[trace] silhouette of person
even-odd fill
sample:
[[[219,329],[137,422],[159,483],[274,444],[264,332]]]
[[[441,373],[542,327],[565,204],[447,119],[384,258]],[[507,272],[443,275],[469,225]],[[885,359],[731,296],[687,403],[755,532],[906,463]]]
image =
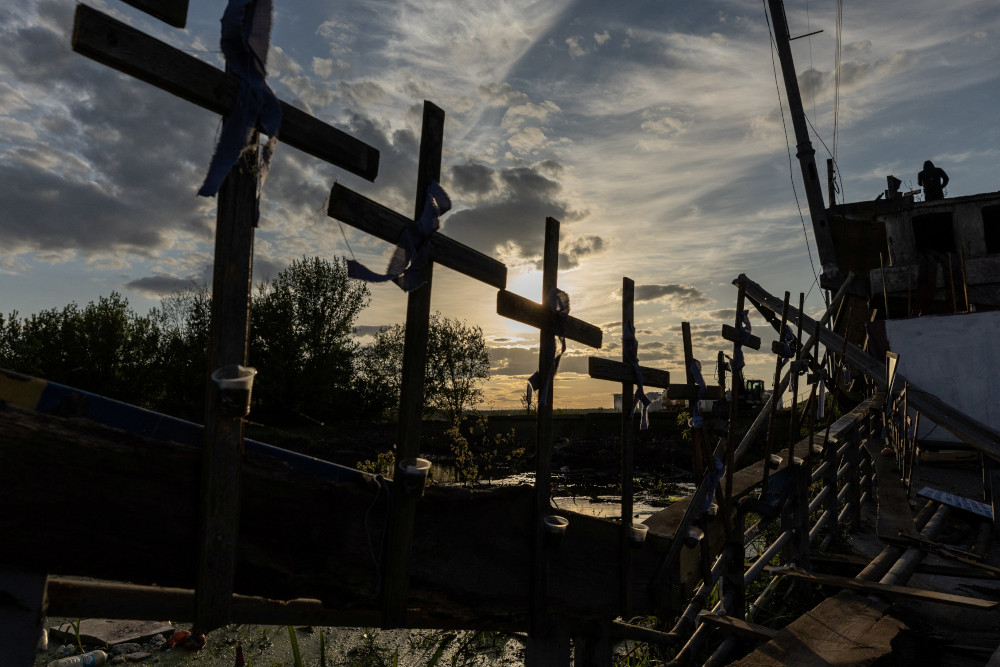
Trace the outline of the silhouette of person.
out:
[[[939,167],[935,167],[932,161],[928,160],[924,162],[923,169],[918,175],[918,185],[922,187],[924,191],[925,201],[931,201],[940,200],[944,198],[943,188],[948,185],[949,179],[944,170]]]

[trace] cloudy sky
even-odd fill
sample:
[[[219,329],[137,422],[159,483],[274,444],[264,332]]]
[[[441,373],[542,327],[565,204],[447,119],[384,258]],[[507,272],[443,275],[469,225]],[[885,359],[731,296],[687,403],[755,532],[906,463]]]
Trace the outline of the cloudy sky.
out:
[[[277,1],[270,57],[270,83],[280,98],[372,144],[381,151],[380,175],[372,184],[281,144],[265,188],[255,261],[256,275],[266,278],[301,256],[353,256],[376,269],[384,265],[391,246],[326,217],[324,202],[335,179],[403,213],[412,212],[422,101],[431,100],[447,112],[442,180],[455,206],[443,219],[443,232],[508,264],[508,289],[540,301],[539,263],[545,216],[562,220],[560,286],[571,296],[572,314],[603,327],[606,357],[620,358],[621,277],[634,279],[640,363],[682,374],[680,324],[692,322],[696,357],[710,363],[722,347],[720,325],[731,320],[737,292],[731,283],[742,271],[774,294],[807,292],[809,313],[823,309],[809,254],[816,253],[799,213],[808,216],[797,163],[791,167],[779,102],[764,2],[737,0],[700,1],[508,0],[476,4],[451,0],[284,3]],[[120,291],[140,313],[158,304],[161,297],[211,277],[215,200],[195,197],[211,155],[220,117],[70,51],[74,1],[29,0],[0,6],[0,311],[24,314]],[[786,9],[792,35],[824,31],[792,43],[821,173],[829,151],[836,151],[846,201],[873,199],[893,173],[910,189],[925,158],[948,170],[951,196],[999,190],[997,100],[1000,93],[1000,6],[993,0],[844,2],[839,107],[835,107],[836,3],[790,0]],[[440,267],[435,276],[432,308],[482,327],[492,349],[491,407],[514,406],[536,364],[538,333],[495,315],[495,290]],[[218,39],[223,0],[192,2],[186,30],[174,29],[116,1],[87,3],[221,68]],[[610,407],[615,385],[586,378],[587,349],[571,344],[556,384],[557,407]],[[393,285],[375,285],[371,305],[361,316],[362,331],[405,319],[405,296]],[[771,378],[774,363],[762,353],[749,357],[749,377]],[[762,320],[752,312],[755,333],[774,339]]]

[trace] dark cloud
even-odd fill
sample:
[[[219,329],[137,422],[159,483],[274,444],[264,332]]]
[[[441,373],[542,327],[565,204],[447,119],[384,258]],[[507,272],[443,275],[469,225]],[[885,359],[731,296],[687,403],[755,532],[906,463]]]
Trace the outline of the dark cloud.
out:
[[[159,275],[145,277],[133,280],[125,284],[126,288],[143,294],[149,297],[161,297],[197,288],[202,283],[194,277],[183,278],[172,276]]]
[[[678,284],[669,284],[667,285],[636,285],[634,294],[635,302],[660,301],[669,301],[678,307],[694,307],[706,304],[711,301],[700,289],[691,286]]]
[[[569,248],[564,252],[560,252],[560,261],[559,265],[561,269],[570,269],[579,266],[586,257],[593,255],[600,255],[605,249],[605,245],[604,240],[600,237],[591,235],[576,239],[569,244]],[[541,269],[541,262],[537,265]]]
[[[735,309],[722,309],[709,312],[707,315],[713,319],[722,321],[731,324],[735,319]]]
[[[546,217],[554,217],[566,226],[582,220],[589,212],[574,210],[562,195],[562,184],[547,175],[558,171],[558,163],[548,161],[540,165],[516,167],[496,170],[480,163],[467,163],[452,173],[462,179],[454,191],[469,198],[453,197],[454,211],[442,219],[447,235],[487,254],[493,254],[501,250],[513,255],[515,261],[537,262],[541,255]],[[560,268],[574,268],[586,257],[604,250],[605,242],[594,235],[571,241],[564,228],[561,234],[564,242]],[[484,188],[487,182],[496,186],[488,191]]]
[[[450,171],[453,195],[459,196],[466,195],[473,199],[480,199],[494,191],[496,185],[494,177],[494,170],[484,165],[472,162],[467,163],[453,166]]]

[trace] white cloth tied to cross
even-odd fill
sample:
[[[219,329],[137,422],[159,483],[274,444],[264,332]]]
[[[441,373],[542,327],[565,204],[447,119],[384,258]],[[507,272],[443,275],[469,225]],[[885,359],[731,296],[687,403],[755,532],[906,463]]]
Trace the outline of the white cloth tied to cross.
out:
[[[253,131],[258,125],[269,138],[262,151],[257,191],[258,201],[274,152],[282,117],[280,102],[266,83],[266,62],[272,23],[272,0],[229,0],[221,21],[220,47],[225,57],[227,68],[239,77],[240,82],[236,102],[227,115],[207,174],[198,194],[209,197],[217,194],[224,180],[249,144]]]
[[[430,237],[440,228],[440,217],[451,209],[452,203],[444,189],[435,180],[428,188],[423,210],[419,218],[404,229],[384,274],[378,274],[353,259],[347,261],[348,276],[374,283],[393,281],[406,292],[410,292],[425,284],[419,271],[427,264],[430,247]]]
[[[630,411],[634,414],[637,404],[642,403],[640,423],[640,430],[648,430],[648,407],[651,401],[644,392],[642,372],[637,358],[638,346],[633,322],[629,320],[624,323],[622,340],[625,360],[632,368],[636,388],[633,403]]]
[[[557,371],[562,356],[566,349],[566,345],[564,333],[565,327],[565,321],[570,311],[570,301],[567,293],[557,288],[551,288],[548,301],[552,312],[552,329],[555,336],[559,339],[561,347],[560,351],[557,355],[554,350],[549,372],[543,379],[540,368],[528,379],[527,400],[530,405],[533,391],[540,392],[538,402],[539,406],[547,405],[548,397],[548,390]]]

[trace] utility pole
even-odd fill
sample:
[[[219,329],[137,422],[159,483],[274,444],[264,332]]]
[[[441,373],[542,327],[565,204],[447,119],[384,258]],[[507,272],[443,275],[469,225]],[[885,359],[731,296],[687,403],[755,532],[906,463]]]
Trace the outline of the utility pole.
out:
[[[832,236],[824,206],[823,195],[815,160],[815,151],[810,140],[790,47],[790,37],[782,0],[767,0],[775,33],[775,38],[796,140],[796,157],[799,159],[818,251],[822,265],[821,286],[826,289],[836,289],[841,282]]]

